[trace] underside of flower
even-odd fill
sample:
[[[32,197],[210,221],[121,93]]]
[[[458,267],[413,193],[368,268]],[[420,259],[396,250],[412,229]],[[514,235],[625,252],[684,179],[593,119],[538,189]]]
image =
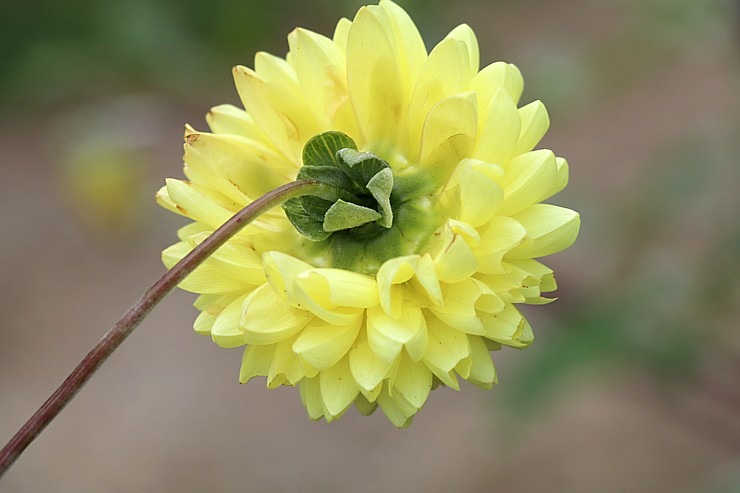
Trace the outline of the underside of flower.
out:
[[[299,28],[288,36],[290,51],[284,59],[259,52],[254,70],[238,66],[233,73],[245,110],[223,104],[208,114],[211,134],[186,128],[185,181],[170,179],[158,195],[159,204],[194,221],[179,231],[180,241],[162,253],[166,266],[173,265],[238,210],[274,188],[295,180],[315,180],[324,184],[321,194],[293,198],[243,229],[180,285],[198,294],[195,330],[224,347],[245,347],[239,381],[265,376],[268,387],[297,386],[310,417],[335,420],[353,405],[366,414],[379,407],[397,427],[407,426],[423,405],[431,389],[441,384],[459,390],[459,378],[488,389],[497,381],[490,353],[504,345],[521,349],[533,341],[532,329],[516,305],[550,303],[543,295],[557,289],[552,271],[536,259],[566,249],[576,238],[581,220],[575,211],[543,203],[568,183],[568,163],[548,150],[533,150],[550,124],[540,101],[517,107],[523,82],[515,66],[499,61],[479,70],[477,41],[469,26],[459,26],[428,53],[414,24],[401,8],[387,0],[361,9],[353,21],[341,19],[332,39]]]

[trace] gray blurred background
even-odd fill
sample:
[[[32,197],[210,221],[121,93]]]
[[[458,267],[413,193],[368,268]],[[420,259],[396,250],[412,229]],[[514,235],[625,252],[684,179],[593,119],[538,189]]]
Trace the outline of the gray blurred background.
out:
[[[547,307],[526,307],[538,338],[530,350],[495,353],[500,383],[493,391],[437,389],[410,429],[399,432],[379,413],[367,419],[352,411],[333,425],[307,420],[296,389],[266,390],[259,381],[238,385],[240,350],[224,350],[192,332],[194,294],[178,292],[169,297],[133,335],[1,481],[0,492],[243,492],[247,491],[608,492],[730,493],[740,491],[740,165],[740,19],[737,4],[728,0],[562,0],[476,1],[400,0],[414,18],[430,48],[458,23],[468,22],[479,36],[482,64],[502,59],[517,64],[525,76],[524,103],[541,98],[550,110],[552,125],[543,145],[570,159],[571,185],[553,201],[582,212],[583,228],[576,246],[546,261],[557,271],[560,301]],[[0,7],[0,231],[0,442],[4,443],[46,398],[107,329],[163,271],[158,257],[186,221],[156,207],[152,196],[167,176],[180,177],[183,124],[205,130],[204,115],[211,105],[238,101],[229,70],[236,64],[250,65],[257,49],[284,55],[288,31],[299,25],[330,36],[339,16],[351,17],[361,2],[350,1],[38,0],[34,2],[4,1]]]

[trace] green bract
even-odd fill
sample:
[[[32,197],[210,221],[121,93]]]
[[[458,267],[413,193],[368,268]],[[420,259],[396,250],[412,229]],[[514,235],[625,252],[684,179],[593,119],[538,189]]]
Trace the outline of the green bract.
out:
[[[304,196],[286,201],[283,206],[287,217],[298,232],[313,243],[305,246],[316,257],[324,257],[328,264],[343,268],[353,268],[361,272],[374,273],[385,260],[394,256],[415,253],[438,225],[433,219],[433,203],[425,193],[424,180],[418,176],[396,179],[389,163],[373,153],[358,151],[354,141],[342,132],[330,131],[315,136],[306,143],[303,150],[303,164],[296,178],[316,180],[327,185],[327,193],[321,196]]]
[[[394,222],[390,198],[393,188],[393,175],[387,162],[372,153],[358,151],[353,140],[341,132],[325,132],[309,140],[303,150],[303,165],[296,179],[314,179],[329,185],[336,194],[336,201],[314,196],[305,196],[290,200],[284,204],[287,217],[301,234],[313,241],[325,240],[335,231],[352,230],[353,234],[364,237],[373,236],[379,232],[379,228],[390,228]]]

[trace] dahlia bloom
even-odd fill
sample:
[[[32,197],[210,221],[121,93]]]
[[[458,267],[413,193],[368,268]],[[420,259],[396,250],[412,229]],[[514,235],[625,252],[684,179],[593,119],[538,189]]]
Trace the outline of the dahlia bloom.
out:
[[[539,100],[518,108],[523,82],[517,67],[498,61],[480,70],[476,36],[466,24],[456,28],[428,53],[417,29],[404,10],[389,0],[381,0],[379,5],[360,8],[353,21],[339,20],[332,39],[300,28],[288,35],[289,51],[284,59],[258,52],[254,70],[240,66],[233,69],[236,86],[245,110],[229,105],[215,106],[206,117],[211,133],[185,127],[185,180],[169,179],[157,195],[159,204],[194,221],[178,231],[179,242],[163,251],[164,265],[171,267],[236,212],[270,190],[301,177],[317,177],[341,189],[337,201],[302,196],[262,215],[218,250],[179,286],[197,294],[195,330],[225,348],[244,347],[240,383],[264,375],[268,387],[297,386],[310,418],[333,421],[354,404],[365,415],[379,406],[394,425],[405,428],[439,384],[458,390],[460,378],[487,389],[497,380],[490,352],[505,346],[524,348],[533,342],[532,329],[516,305],[550,303],[543,295],[556,289],[553,271],[535,259],[568,248],[577,236],[580,218],[573,210],[541,203],[564,188],[568,180],[567,162],[549,150],[533,150],[550,125],[546,110]]]

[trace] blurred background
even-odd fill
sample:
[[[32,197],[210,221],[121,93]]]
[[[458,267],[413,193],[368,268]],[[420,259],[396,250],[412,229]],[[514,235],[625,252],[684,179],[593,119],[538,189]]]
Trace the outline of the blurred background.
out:
[[[740,7],[731,0],[557,0],[481,1],[399,0],[417,22],[429,48],[459,23],[468,22],[480,37],[482,65],[501,59],[517,64],[525,76],[524,102],[543,99],[553,122],[543,145],[570,159],[571,185],[553,201],[581,212],[584,225],[576,246],[547,260],[559,279],[559,301],[547,307],[525,307],[535,329],[537,342],[527,351],[505,350],[494,355],[501,383],[489,392],[467,385],[460,391],[437,389],[410,429],[398,431],[379,413],[365,419],[353,410],[333,425],[308,421],[296,390],[266,391],[258,381],[238,386],[239,350],[224,350],[192,332],[194,295],[178,291],[163,302],[2,480],[2,492],[390,491],[727,493],[740,491],[740,133]],[[239,102],[230,77],[233,64],[251,65],[256,50],[285,54],[287,33],[299,25],[330,36],[339,17],[351,17],[362,2],[342,1],[40,0],[4,0],[0,6],[0,32],[4,42],[0,73],[0,441],[4,444],[115,321],[163,271],[158,257],[185,221],[156,207],[153,197],[166,176],[180,177],[183,124],[206,130],[204,115],[212,105]]]

